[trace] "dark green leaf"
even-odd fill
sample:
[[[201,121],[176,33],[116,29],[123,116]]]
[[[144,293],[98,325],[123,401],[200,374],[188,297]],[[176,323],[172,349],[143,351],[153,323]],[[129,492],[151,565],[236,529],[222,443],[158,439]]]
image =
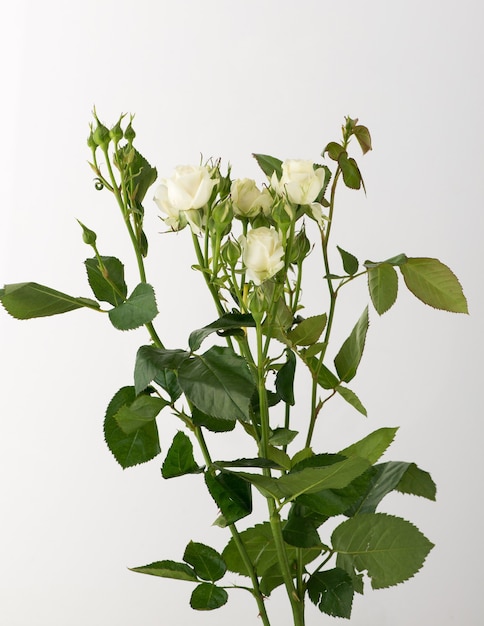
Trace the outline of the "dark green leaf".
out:
[[[369,323],[368,316],[368,308],[367,306],[348,338],[343,344],[340,350],[334,360],[335,365],[339,376],[342,381],[349,382],[355,375],[362,356],[365,343],[366,335]]]
[[[290,545],[303,548],[321,547],[321,541],[315,524],[311,518],[294,515],[288,518],[283,530],[283,535],[284,541]]]
[[[219,468],[264,468],[281,469],[281,465],[272,459],[259,457],[252,458],[242,458],[229,461],[220,460],[214,461],[214,465]]]
[[[158,371],[153,381],[168,393],[172,403],[176,401],[180,396],[182,392],[181,388],[179,387],[177,377],[175,372],[171,370],[166,369]]]
[[[235,474],[222,472],[215,476],[206,471],[205,476],[205,481],[209,491],[221,512],[224,518],[224,525],[231,524],[248,515],[252,512],[252,497],[250,484]]]
[[[258,164],[269,179],[275,171],[278,179],[280,179],[282,174],[282,162],[281,160],[271,156],[262,154],[253,154],[253,156],[256,160]]]
[[[261,578],[259,587],[261,592],[264,596],[269,596],[273,590],[284,583],[284,579],[281,572],[280,567],[278,563],[277,563],[265,570],[264,574]]]
[[[343,263],[343,267],[345,271],[346,271],[348,275],[353,276],[358,271],[359,263],[357,258],[353,255],[347,252],[338,246],[337,247],[339,252]]]
[[[400,481],[395,488],[398,491],[402,493],[414,495],[426,498],[435,502],[436,496],[436,486],[429,473],[420,469],[415,463],[410,463],[407,470],[403,475]]]
[[[269,522],[264,522],[246,530],[240,533],[240,538],[244,544],[249,557],[258,575],[263,576],[270,571],[274,575],[274,568],[278,568],[278,557],[276,547]],[[222,554],[229,570],[245,576],[249,574],[238,550],[236,543],[231,539]],[[320,548],[305,548],[301,549],[286,545],[286,552],[289,564],[291,568],[296,565],[299,551],[300,550],[302,564],[304,565],[312,561],[320,555]],[[297,571],[295,567],[293,571]]]
[[[353,391],[348,388],[341,385],[336,386],[336,390],[342,398],[352,406],[359,412],[366,417],[368,412],[358,397]]]
[[[137,328],[152,321],[156,316],[158,312],[153,287],[146,283],[140,283],[134,290],[125,302],[114,308],[109,311],[110,320],[114,327],[120,330],[129,330]]]
[[[335,142],[329,142],[322,153],[323,158],[327,152],[330,158],[337,162],[342,154],[347,154],[345,150],[342,145]]]
[[[121,163],[128,157],[130,176],[129,194],[133,204],[137,206],[142,203],[145,196],[149,188],[156,180],[157,176],[157,172],[139,152],[128,143],[119,149],[119,153],[118,161]]]
[[[338,552],[337,565],[343,567],[350,575],[349,566],[360,572],[366,570],[374,589],[389,587],[400,583],[414,576],[422,566],[433,545],[414,525],[404,519],[380,513],[358,514],[344,522],[334,530],[332,537],[333,549]]]
[[[365,154],[372,149],[371,137],[368,128],[362,125],[356,125],[353,132],[362,150],[363,154]]]
[[[6,311],[16,319],[28,319],[59,314],[67,312],[83,307],[94,309],[99,309],[99,304],[96,302],[87,298],[76,298],[42,285],[32,282],[9,284],[4,286],[0,293],[0,299]]]
[[[318,571],[309,578],[307,585],[308,595],[311,601],[324,613],[334,617],[350,618],[351,614],[354,591],[352,580],[348,573],[339,567],[334,569],[323,571]]]
[[[186,351],[178,349],[172,350],[160,349],[153,346],[141,346],[137,352],[134,375],[135,387],[138,394],[142,391],[157,377],[163,374],[163,370],[176,370],[189,355]],[[177,386],[171,390],[176,394],[177,392]],[[171,381],[172,386],[174,381]]]
[[[175,435],[166,457],[161,470],[163,478],[167,479],[187,474],[198,473],[202,471],[195,461],[193,454],[193,446],[189,438],[182,432],[180,431]]]
[[[342,450],[338,453],[347,457],[352,456],[358,456],[367,459],[372,466],[382,455],[394,440],[398,427],[384,427],[374,431],[360,440]]]
[[[339,157],[338,161],[341,168],[342,173],[344,182],[346,186],[352,189],[360,189],[362,182],[362,177],[356,162],[352,157],[348,158],[346,152],[343,152]]]
[[[294,395],[294,381],[296,366],[296,358],[292,350],[286,350],[286,361],[277,373],[275,383],[276,392],[282,401],[292,406],[295,402]]]
[[[390,309],[396,301],[398,290],[398,276],[393,266],[388,263],[382,263],[374,267],[368,269],[368,285],[371,299],[376,311],[381,315]]]
[[[194,331],[190,334],[189,343],[190,350],[194,352],[198,349],[206,337],[215,332],[226,331],[248,327],[255,327],[255,322],[251,314],[231,313],[227,313],[212,323],[200,329]]]
[[[448,267],[435,258],[408,258],[406,263],[400,266],[400,270],[404,278],[407,287],[416,297],[426,304],[438,309],[459,313],[468,313],[467,302],[458,279]]]
[[[202,583],[196,587],[192,593],[190,601],[190,606],[196,610],[213,610],[219,608],[225,604],[228,599],[228,595],[225,589],[209,583]]]
[[[193,567],[198,577],[204,580],[215,582],[223,577],[226,571],[226,566],[224,561],[220,554],[214,549],[204,544],[190,541],[185,550],[183,560]]]
[[[160,398],[142,394],[137,397],[131,404],[122,406],[114,416],[116,421],[125,434],[131,434],[140,428],[142,428],[155,419],[158,414],[168,403]]]
[[[286,335],[292,344],[300,346],[308,346],[316,343],[318,340],[326,325],[327,319],[326,313],[321,315],[313,316],[303,320],[293,329]]]
[[[198,579],[194,570],[184,563],[175,562],[170,560],[162,560],[143,566],[132,568],[130,568],[131,571],[141,573],[162,577],[188,581],[193,582],[198,582]]]
[[[145,426],[129,434],[124,433],[116,421],[115,416],[122,407],[131,405],[136,397],[135,388],[130,386],[121,388],[112,399],[107,409],[104,424],[104,434],[107,445],[118,463],[124,468],[146,462],[152,459],[160,453],[160,449],[158,433],[156,423],[153,419]]]
[[[95,295],[98,300],[105,301],[114,306],[120,305],[125,299],[127,294],[127,287],[124,278],[124,266],[116,257],[101,256],[100,259],[104,269],[99,268],[99,262],[97,258],[90,258],[85,260],[85,265],[87,272],[89,283]]]
[[[345,513],[349,517],[362,513],[371,513],[375,512],[379,504],[384,497],[395,489],[401,478],[408,468],[409,463],[397,462],[390,462],[374,466],[371,480],[366,489],[359,498]]]
[[[275,446],[285,446],[291,443],[298,433],[297,431],[292,430],[284,428],[275,428],[271,433],[269,439],[269,443]]]
[[[193,407],[192,414],[192,420],[195,425],[203,427],[212,432],[228,432],[234,430],[237,421],[218,418],[207,415],[199,410],[195,407]]]
[[[200,410],[208,415],[218,418],[232,420],[236,419],[249,420],[249,409],[250,401],[255,389],[255,383],[245,360],[229,348],[213,346],[201,356],[197,355],[183,362],[179,368],[178,377],[180,386],[188,399]]]

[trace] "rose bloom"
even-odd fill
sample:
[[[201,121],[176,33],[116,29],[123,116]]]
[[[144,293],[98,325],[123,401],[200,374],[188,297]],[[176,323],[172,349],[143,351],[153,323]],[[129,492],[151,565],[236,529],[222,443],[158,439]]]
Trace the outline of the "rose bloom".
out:
[[[288,198],[292,203],[303,205],[311,204],[315,200],[322,188],[324,181],[324,168],[318,168],[315,170],[311,161],[301,160],[287,160],[282,163],[282,175],[280,181],[274,172],[271,180],[271,184],[280,195],[285,192]]]
[[[254,217],[261,212],[266,215],[270,212],[270,208],[272,203],[272,197],[267,189],[261,192],[257,186],[254,180],[246,178],[234,180],[231,185],[231,196],[233,204],[233,209],[236,216],[249,218]]]
[[[210,170],[204,166],[177,166],[171,178],[163,179],[156,190],[154,199],[159,208],[168,216],[165,221],[173,230],[177,230],[186,225],[186,216],[180,212],[199,209],[207,203],[218,180],[210,178]]]
[[[248,278],[258,285],[273,276],[284,267],[284,251],[282,245],[282,239],[280,234],[276,229],[265,227],[259,227],[249,231],[246,237],[242,236],[238,239],[242,249],[242,259],[245,266]]]

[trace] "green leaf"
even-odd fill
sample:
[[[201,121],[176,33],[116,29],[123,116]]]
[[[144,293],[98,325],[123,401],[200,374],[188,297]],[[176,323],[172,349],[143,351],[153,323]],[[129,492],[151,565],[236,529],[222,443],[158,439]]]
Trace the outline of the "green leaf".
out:
[[[158,372],[154,378],[153,381],[168,393],[172,403],[173,403],[179,398],[182,393],[182,391],[178,384],[177,376],[175,372],[171,370],[165,369]]]
[[[307,585],[308,596],[313,603],[324,613],[334,617],[350,618],[354,594],[354,589],[351,577],[346,571],[340,568],[333,568],[335,569],[315,572],[309,579]]]
[[[372,513],[376,511],[378,505],[385,496],[396,488],[401,478],[408,468],[409,463],[399,462],[389,462],[374,466],[371,479],[365,491],[361,495],[359,499],[344,513],[351,518],[354,514],[366,513]]]
[[[245,360],[239,356],[230,348],[213,346],[201,356],[197,355],[183,362],[179,368],[178,377],[180,386],[188,399],[200,410],[210,416],[230,420],[239,419],[248,421],[250,400],[255,390],[255,383]]]
[[[339,384],[335,389],[341,396],[341,397],[358,411],[366,417],[367,415],[367,410],[361,402],[357,395],[350,389]]]
[[[100,259],[102,263],[104,270],[99,267],[99,262],[97,258],[89,258],[84,261],[88,277],[88,281],[97,299],[103,301],[107,302],[115,307],[119,305],[126,299],[127,293],[127,287],[124,278],[124,266],[116,257],[101,256]]]
[[[407,287],[418,299],[426,304],[438,309],[459,313],[468,313],[467,302],[458,279],[448,267],[435,258],[408,258],[407,262],[399,267]]]
[[[242,458],[229,461],[219,460],[212,462],[216,467],[224,469],[227,468],[260,468],[283,469],[281,465],[272,459],[260,457],[255,457],[253,458]]]
[[[125,302],[114,308],[109,311],[109,317],[114,327],[120,330],[129,330],[137,328],[152,321],[156,316],[158,312],[153,287],[146,283],[139,283]]]
[[[405,581],[414,576],[422,566],[433,545],[414,525],[404,519],[380,513],[359,514],[349,519],[336,528],[332,535],[333,549],[338,553],[337,566],[341,565],[351,574],[348,570],[349,564],[358,572],[366,570],[374,589],[390,587]],[[343,557],[340,562],[339,556]]]
[[[0,299],[7,312],[16,319],[27,319],[55,315],[71,311],[83,307],[94,309],[100,308],[98,303],[87,298],[76,298],[34,282],[25,282],[27,283],[7,284],[0,293]]]
[[[360,189],[363,182],[361,174],[356,162],[352,157],[347,156],[346,152],[340,154],[338,161],[341,168],[342,173],[344,182],[346,186],[352,189]]]
[[[341,450],[339,454],[343,455],[347,457],[356,456],[367,459],[369,463],[373,465],[382,455],[394,440],[398,427],[384,427],[374,431],[362,439]]]
[[[170,560],[162,560],[143,566],[133,568],[129,568],[131,571],[165,578],[169,578],[194,582],[198,582],[198,579],[194,570],[184,563],[175,562]]]
[[[278,179],[280,179],[282,174],[282,162],[281,160],[271,156],[262,154],[253,154],[252,156],[255,158],[258,164],[269,179],[275,171]]]
[[[435,502],[436,496],[436,486],[429,473],[420,469],[415,463],[410,463],[407,470],[403,475],[400,481],[395,488],[399,492],[406,494],[414,495],[426,498]]]
[[[277,563],[266,570],[261,578],[259,587],[262,594],[267,597],[270,596],[271,592],[276,588],[284,583],[284,579],[283,577],[278,563]]]
[[[341,144],[339,144],[336,142],[329,142],[320,156],[324,156],[327,152],[330,158],[337,162],[342,154],[347,154],[346,151]]]
[[[173,441],[169,449],[161,470],[163,478],[167,479],[188,474],[198,473],[204,470],[196,464],[193,454],[193,446],[189,438],[183,432],[179,431],[174,437]]]
[[[277,479],[277,488],[286,499],[286,502],[294,499],[303,494],[315,493],[324,489],[334,489],[343,488],[368,468],[369,464],[367,460],[359,457],[353,457],[342,461],[331,464],[333,465],[317,468],[309,467],[304,469],[286,474]]]
[[[134,148],[129,143],[119,148],[119,160],[122,164],[126,159],[130,163],[129,168],[131,179],[129,187],[129,195],[134,205],[139,206],[142,202],[150,186],[156,181],[157,175],[157,170],[151,166],[147,160]]]
[[[218,418],[207,415],[193,406],[191,418],[193,422],[196,426],[201,426],[212,432],[228,432],[234,430],[237,421]]]
[[[292,350],[286,350],[286,361],[277,373],[275,383],[276,392],[283,402],[293,406],[295,402],[294,395],[294,381],[296,366],[296,358]]]
[[[269,521],[240,532],[240,537],[246,549],[248,555],[258,575],[263,576],[273,568],[278,568],[278,556]],[[236,544],[232,538],[221,554],[224,559],[229,570],[245,576],[250,575],[240,555]],[[319,556],[321,548],[306,548],[300,549],[287,545],[285,547],[288,560],[291,569],[297,564],[299,550],[301,555],[302,564],[305,565]],[[294,572],[298,571],[295,566]]]
[[[136,392],[139,393],[145,389],[153,380],[162,374],[164,370],[177,370],[183,361],[189,357],[189,353],[183,350],[178,349],[170,350],[157,348],[153,346],[141,346],[137,352],[135,365],[134,378]],[[176,387],[172,391],[176,393]]]
[[[284,428],[277,428],[270,432],[269,443],[275,446],[285,446],[291,443],[297,435],[299,431],[296,431]]]
[[[224,518],[224,525],[231,524],[248,515],[252,512],[252,497],[250,484],[235,474],[222,472],[215,476],[206,471],[205,476],[205,481],[208,489],[211,495],[221,512]]]
[[[339,376],[342,381],[349,382],[355,375],[362,356],[369,323],[368,316],[368,308],[367,306],[348,338],[343,344],[340,350],[334,360],[335,365]]]
[[[228,599],[228,595],[225,589],[209,583],[202,583],[196,587],[192,593],[190,601],[190,606],[196,610],[213,610],[219,608],[225,604]]]
[[[215,582],[223,577],[226,571],[226,565],[220,554],[214,549],[204,544],[190,541],[185,550],[183,560],[193,567],[198,577],[204,580]]]
[[[303,548],[321,547],[321,541],[314,521],[309,517],[305,517],[301,515],[290,515],[283,529],[283,535],[284,541],[290,545]]]
[[[381,315],[390,309],[396,301],[398,290],[398,276],[393,266],[388,263],[381,263],[375,267],[368,269],[368,285],[371,299],[376,311]]]
[[[140,395],[129,405],[122,406],[114,416],[114,418],[125,434],[131,434],[140,428],[142,428],[155,419],[158,414],[168,403],[163,399],[145,394]]]
[[[367,127],[362,125],[355,125],[353,133],[357,140],[362,150],[363,154],[365,154],[372,149],[372,145],[370,133]]]
[[[317,342],[326,325],[327,319],[326,313],[321,315],[313,316],[303,320],[293,329],[286,335],[292,344],[300,346],[309,346]]]
[[[340,254],[343,263],[343,267],[345,271],[348,275],[353,276],[358,271],[359,263],[357,258],[353,255],[347,252],[338,246],[336,246]]]
[[[131,405],[134,401],[136,396],[134,387],[128,386],[120,389],[112,399],[107,408],[104,424],[104,433],[106,442],[110,450],[117,461],[124,469],[151,460],[160,453],[160,449],[158,433],[156,422],[153,420],[130,434],[126,434],[117,423],[115,416],[123,407]]]
[[[198,349],[206,337],[215,332],[219,333],[236,329],[241,329],[247,327],[255,327],[255,322],[251,314],[232,313],[228,313],[204,327],[194,331],[190,334],[189,341],[190,350],[194,352]]]

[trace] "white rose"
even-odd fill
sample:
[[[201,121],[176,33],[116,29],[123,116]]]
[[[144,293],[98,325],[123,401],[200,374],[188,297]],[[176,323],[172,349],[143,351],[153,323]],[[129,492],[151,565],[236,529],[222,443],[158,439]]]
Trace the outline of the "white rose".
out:
[[[273,276],[284,267],[284,251],[282,245],[282,238],[279,232],[272,228],[264,227],[259,227],[249,231],[246,237],[242,236],[238,239],[242,249],[242,259],[246,269],[248,278],[258,285]]]
[[[154,199],[159,208],[168,216],[164,221],[175,230],[182,228],[186,223],[186,215],[180,212],[200,209],[207,203],[218,180],[211,178],[209,168],[202,166],[177,166],[171,178],[162,180],[155,193]]]
[[[261,192],[257,186],[254,180],[245,178],[243,179],[237,179],[232,182],[231,189],[231,196],[233,204],[234,214],[240,217],[254,217],[261,212],[268,215],[272,203],[272,199],[267,189]]]
[[[324,181],[324,168],[318,168],[315,170],[311,161],[301,160],[285,160],[282,165],[282,175],[280,181],[273,175],[271,182],[272,185],[278,193],[286,193],[289,200],[295,204],[305,205],[310,204],[315,200],[322,188]]]

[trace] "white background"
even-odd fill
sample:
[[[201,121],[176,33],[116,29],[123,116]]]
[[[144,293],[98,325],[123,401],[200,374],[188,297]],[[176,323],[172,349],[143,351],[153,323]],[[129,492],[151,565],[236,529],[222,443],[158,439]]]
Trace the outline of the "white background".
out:
[[[227,1],[32,0],[3,3],[0,41],[2,65],[0,283],[33,280],[76,295],[90,296],[82,262],[91,253],[82,241],[76,217],[98,232],[101,253],[123,258],[132,287],[137,279],[132,256],[112,198],[94,190],[85,142],[93,104],[108,125],[122,112],[134,112],[138,147],[165,177],[180,163],[198,163],[200,153],[232,161],[234,176],[259,176],[251,152],[265,152],[283,158],[315,159],[329,140],[337,139],[344,115],[357,117],[371,129],[375,151],[358,160],[369,192],[341,192],[333,240],[362,259],[383,259],[398,253],[439,258],[458,274],[469,300],[470,316],[448,314],[425,307],[402,288],[396,307],[380,319],[374,312],[360,373],[352,385],[370,411],[367,419],[338,402],[317,427],[314,447],[333,451],[381,426],[402,426],[387,458],[414,461],[431,472],[438,485],[438,503],[402,496],[390,497],[385,510],[413,520],[437,544],[418,576],[402,586],[356,597],[352,623],[358,626],[478,625],[481,604],[482,416],[481,402],[484,304],[481,263],[483,178],[482,5],[478,0],[312,1],[257,0]],[[148,340],[143,330],[120,334],[101,316],[85,310],[54,318],[17,322],[1,312],[0,597],[0,624],[7,626],[128,626],[257,624],[256,608],[242,591],[233,591],[226,607],[211,613],[195,613],[187,606],[192,585],[134,574],[126,568],[165,558],[179,560],[189,538],[223,548],[225,532],[210,526],[217,513],[196,476],[164,482],[160,475],[161,460],[123,472],[105,447],[102,434],[103,411],[115,390],[130,383],[136,347]],[[185,347],[189,331],[211,321],[215,315],[198,277],[190,268],[188,233],[162,235],[155,205],[146,201],[152,252],[147,271],[158,293],[160,334],[169,347]],[[342,301],[336,336],[345,337],[366,304],[364,285]],[[266,602],[277,626],[289,626],[290,616],[275,594]],[[315,286],[308,294],[308,313],[323,312],[324,299]],[[163,421],[162,447],[166,451],[176,427],[168,415]],[[333,621],[310,606],[308,626]],[[314,264],[312,277],[316,286],[322,270]]]

